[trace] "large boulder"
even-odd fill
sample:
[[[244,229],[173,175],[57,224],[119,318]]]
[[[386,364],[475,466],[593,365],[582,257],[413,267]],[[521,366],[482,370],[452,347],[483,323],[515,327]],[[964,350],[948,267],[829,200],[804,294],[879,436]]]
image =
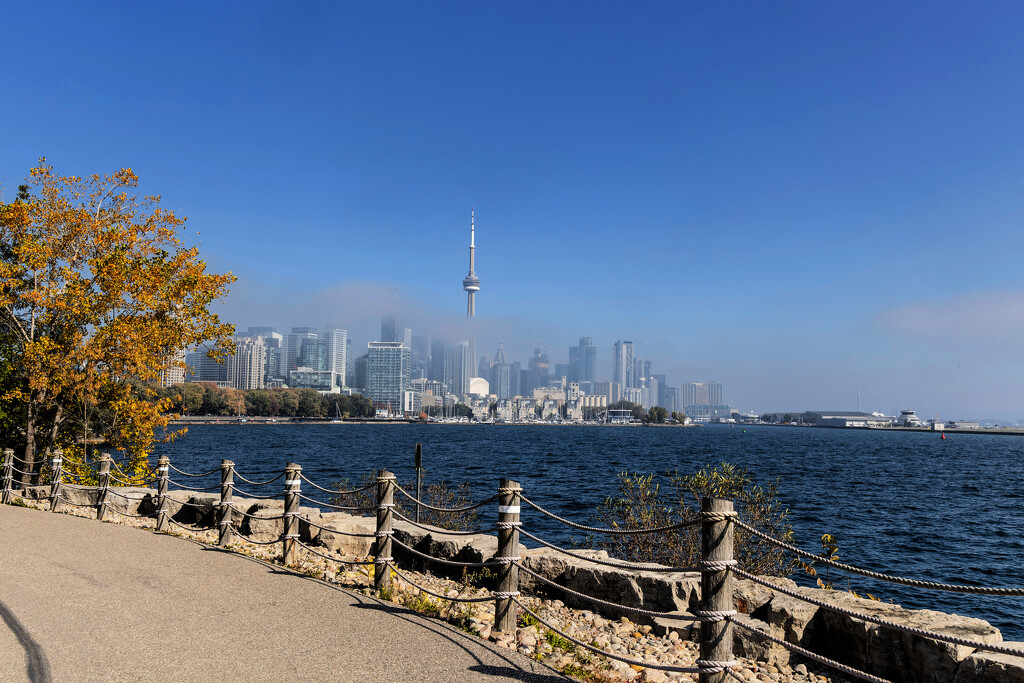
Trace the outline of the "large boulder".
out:
[[[804,643],[810,649],[860,669],[888,679],[917,683],[953,680],[962,662],[974,652],[973,648],[957,645],[850,617],[825,609],[820,609],[805,632]],[[842,591],[825,591],[803,588],[799,592],[834,605],[906,626],[986,643],[998,643],[1002,640],[1000,632],[986,621],[928,610],[909,610],[894,604],[861,598]]]
[[[954,683],[1024,683],[1024,657],[1020,657],[981,650],[977,650],[961,663],[954,679]],[[1005,646],[1024,651],[1024,642],[1003,642]]]
[[[316,538],[318,543],[328,549],[347,556],[366,557],[371,554],[374,543],[374,534],[376,527],[375,519],[368,517],[355,516],[340,512],[323,513],[316,522],[325,529],[313,529],[318,532]]]

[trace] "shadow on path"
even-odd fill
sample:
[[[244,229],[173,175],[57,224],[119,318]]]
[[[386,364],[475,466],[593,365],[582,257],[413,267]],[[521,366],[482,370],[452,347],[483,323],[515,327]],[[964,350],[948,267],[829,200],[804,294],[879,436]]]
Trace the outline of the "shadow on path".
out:
[[[25,651],[26,667],[26,672],[31,683],[51,683],[52,679],[48,660],[41,646],[35,641],[17,618],[4,603],[0,602],[0,616],[17,639],[19,643]]]
[[[355,608],[383,612],[431,632],[460,648],[477,661],[476,665],[468,667],[468,671],[531,683],[560,683],[570,680],[544,665],[537,663],[542,672],[528,671],[508,652],[493,646],[479,637],[464,633],[446,622],[431,620],[403,606],[387,602],[372,596],[367,596],[349,589],[267,561],[262,559],[213,546],[188,538],[206,550],[228,554],[264,566],[270,573],[288,575],[303,579],[342,593],[356,601]],[[473,649],[488,649],[508,666],[496,666],[485,664]]]

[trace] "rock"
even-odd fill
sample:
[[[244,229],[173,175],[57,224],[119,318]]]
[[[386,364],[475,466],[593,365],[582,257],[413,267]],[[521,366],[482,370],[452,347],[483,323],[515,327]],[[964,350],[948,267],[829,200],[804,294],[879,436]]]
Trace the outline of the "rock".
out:
[[[666,683],[668,679],[665,673],[661,670],[645,668],[639,675],[637,680],[646,683]]]
[[[882,677],[911,683],[953,680],[961,662],[973,653],[973,649],[911,634],[896,629],[846,617],[822,608],[808,631],[809,648],[855,667]],[[893,604],[859,598],[845,592],[797,589],[802,592],[845,608],[912,627],[988,643],[1002,642],[999,630],[982,620],[928,610],[909,610]]]
[[[363,557],[370,555],[375,540],[372,536],[376,529],[376,522],[373,518],[349,515],[345,513],[335,512],[322,514],[317,523],[324,527],[335,530],[340,533],[334,533],[324,529],[318,529],[317,542],[330,550],[336,551],[344,555]],[[370,534],[370,536],[353,536],[346,534]]]
[[[977,650],[962,662],[954,679],[954,683],[1024,683],[1024,658],[980,650]],[[1024,651],[1024,642],[1003,642],[1005,646]]]
[[[789,650],[759,635],[737,625],[732,627],[733,637],[733,651],[734,655],[773,665],[784,664],[789,661]],[[770,633],[770,625],[745,614],[739,614],[733,617],[735,621]]]

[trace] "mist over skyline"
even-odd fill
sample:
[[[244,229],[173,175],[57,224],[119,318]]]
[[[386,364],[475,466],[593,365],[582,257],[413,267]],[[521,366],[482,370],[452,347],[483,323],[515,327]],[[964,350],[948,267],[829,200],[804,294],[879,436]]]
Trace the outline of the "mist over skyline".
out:
[[[396,4],[380,7],[311,2],[252,5],[226,2],[196,10],[125,3],[28,5],[6,8],[2,75],[0,186],[8,199],[41,155],[61,173],[88,175],[132,166],[142,185],[184,216],[212,271],[233,271],[239,279],[217,313],[243,330],[251,325],[346,327],[357,351],[376,336],[381,314],[398,312],[414,332],[454,338],[464,332],[470,208],[476,208],[478,354],[493,355],[501,340],[510,359],[526,361],[538,339],[558,364],[582,335],[594,337],[600,375],[608,376],[612,342],[626,338],[673,384],[711,379],[724,385],[726,400],[743,411],[854,410],[859,388],[863,410],[915,409],[922,417],[1024,419],[1024,190],[1024,56],[1018,35],[1024,8],[1008,1],[968,7],[953,3],[840,5],[751,3],[740,6],[651,2],[635,8],[608,3]]]

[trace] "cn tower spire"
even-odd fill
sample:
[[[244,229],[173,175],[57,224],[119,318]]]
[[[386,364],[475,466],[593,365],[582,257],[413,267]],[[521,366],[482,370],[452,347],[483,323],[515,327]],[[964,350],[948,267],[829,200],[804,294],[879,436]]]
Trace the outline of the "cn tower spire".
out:
[[[467,318],[475,318],[475,294],[480,288],[480,281],[475,272],[475,208],[471,210],[471,235],[469,251],[469,270],[468,274],[463,281],[463,289],[468,293],[467,312]]]

